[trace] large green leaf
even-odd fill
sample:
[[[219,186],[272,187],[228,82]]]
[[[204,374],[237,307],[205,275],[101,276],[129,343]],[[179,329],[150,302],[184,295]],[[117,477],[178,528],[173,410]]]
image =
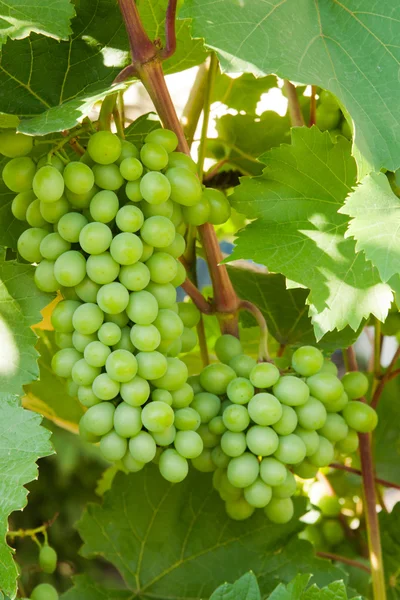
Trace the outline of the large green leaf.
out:
[[[9,0],[8,2],[0,1],[0,45],[6,41],[7,37],[14,39],[20,39],[29,36],[31,32],[42,34],[57,39],[67,39],[71,31],[70,24],[70,20],[75,14],[74,7],[70,0],[55,0],[51,2],[47,0],[35,0],[29,3],[24,0]]]
[[[35,463],[38,458],[50,455],[52,450],[49,440],[50,432],[39,425],[42,417],[20,407],[11,396],[2,396],[0,404],[0,553],[0,584],[3,592],[15,598],[16,589],[17,569],[12,557],[12,553],[6,542],[7,522],[8,516],[14,511],[23,509],[26,504],[27,491],[23,486],[37,477],[38,469]]]
[[[355,123],[355,141],[358,149],[359,163],[364,175],[373,167],[377,172],[383,167],[394,170],[400,167],[398,141],[400,134],[400,106],[398,100],[400,93],[398,35],[398,15],[391,0],[382,0],[378,6],[374,0],[349,0],[345,2],[311,2],[307,0],[285,0],[233,2],[229,0],[186,0],[182,14],[193,19],[193,35],[204,38],[206,44],[217,51],[224,70],[238,72],[248,71],[260,76],[272,73],[299,82],[319,85],[333,92],[345,106]]]
[[[379,420],[378,425],[373,437],[374,443],[374,453],[377,476],[400,485],[400,472],[399,468],[400,458],[400,404],[397,400],[400,396],[400,378],[396,378],[387,383],[380,399],[377,409]]]
[[[383,558],[385,573],[388,600],[399,600],[400,596],[400,575],[399,571],[400,557],[400,503],[397,503],[390,514],[382,511],[379,516],[379,522],[381,534]]]
[[[227,517],[224,506],[213,489],[210,476],[192,471],[184,482],[173,486],[161,477],[156,466],[150,465],[140,473],[128,475],[120,473],[114,479],[111,490],[105,494],[103,505],[90,504],[77,527],[84,542],[82,552],[85,557],[101,556],[115,565],[130,590],[143,598],[173,598],[184,600],[209,597],[222,581],[231,581],[252,569],[258,578],[262,593],[269,593],[279,581],[290,581],[298,571],[314,573],[315,581],[322,585],[342,577],[343,573],[328,562],[316,559],[309,544],[298,540],[296,534],[302,526],[298,518],[305,508],[302,500],[296,501],[296,517],[286,525],[273,525],[267,521],[262,511],[258,511],[249,521],[235,522]]]
[[[389,286],[381,282],[378,272],[365,258],[363,253],[355,253],[355,240],[345,239],[347,218],[337,212],[355,183],[355,161],[351,156],[349,142],[339,135],[333,143],[328,132],[322,133],[316,128],[292,128],[292,145],[283,145],[267,153],[259,158],[266,166],[262,176],[242,179],[231,199],[234,208],[254,221],[238,234],[237,245],[228,261],[240,258],[252,259],[267,266],[272,271],[280,272],[293,281],[310,289],[310,293],[307,299],[317,340],[334,328],[340,331],[348,325],[355,331],[360,327],[361,322],[371,314],[384,321],[393,297]]]
[[[41,320],[40,311],[51,301],[51,296],[40,291],[36,288],[33,278],[34,268],[29,265],[19,263],[15,261],[5,261],[4,250],[0,255],[0,336],[1,340],[0,357],[0,399],[6,395],[14,395],[18,396],[22,394],[22,386],[29,383],[38,377],[39,371],[37,363],[38,352],[35,348],[37,337],[30,327]]]
[[[80,575],[73,577],[74,586],[61,596],[61,600],[132,600],[132,592],[128,590],[112,590],[99,585],[92,581],[88,575]]]

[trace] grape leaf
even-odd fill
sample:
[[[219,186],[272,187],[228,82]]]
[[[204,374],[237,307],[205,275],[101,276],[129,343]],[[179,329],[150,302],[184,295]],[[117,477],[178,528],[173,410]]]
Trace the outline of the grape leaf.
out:
[[[39,371],[37,363],[38,352],[35,348],[37,337],[30,327],[41,320],[40,311],[51,301],[51,296],[38,290],[35,285],[33,278],[34,269],[31,265],[21,264],[16,261],[5,261],[4,250],[0,255],[0,336],[1,340],[0,355],[0,399],[7,394],[18,396],[22,394],[22,386],[32,381],[38,377]]]
[[[35,463],[38,458],[50,455],[53,451],[49,442],[50,432],[46,429],[40,426],[42,418],[38,415],[19,407],[12,396],[3,393],[0,404],[0,479],[1,483],[0,500],[0,580],[3,592],[10,594],[14,599],[16,591],[17,568],[12,558],[12,552],[6,541],[6,533],[8,529],[7,518],[14,511],[23,509],[26,504],[27,490],[22,486],[37,478],[38,469]]]
[[[12,39],[19,39],[26,38],[32,32],[42,34],[57,39],[67,39],[71,32],[70,21],[75,13],[74,7],[70,0],[56,0],[50,3],[46,0],[37,0],[28,4],[23,0],[9,0],[7,3],[3,1],[0,2],[0,45],[4,43],[9,36]]]
[[[379,516],[379,522],[381,534],[382,549],[386,583],[387,591],[389,600],[398,600],[400,597],[400,574],[399,570],[400,558],[400,503],[396,503],[391,513],[381,512]]]
[[[298,575],[287,585],[281,583],[272,593],[267,600],[348,600],[348,593],[344,581],[336,581],[321,589],[315,584],[308,588],[308,586],[311,575]],[[360,596],[352,597],[352,600],[363,600]]]
[[[291,582],[286,585],[282,583],[278,585],[269,597],[268,600],[301,600],[303,597],[303,592],[307,587],[309,583],[311,576],[307,574],[299,574]]]
[[[177,600],[210,596],[221,581],[234,579],[252,569],[258,578],[262,594],[272,591],[278,581],[289,581],[298,572],[314,572],[315,582],[323,585],[342,577],[344,573],[327,562],[314,557],[311,545],[297,539],[296,533],[302,526],[298,518],[304,510],[303,500],[296,500],[296,516],[290,523],[278,526],[269,523],[260,510],[247,522],[234,522],[227,517],[224,506],[213,489],[210,476],[191,471],[185,481],[178,485],[172,485],[161,477],[155,465],[150,465],[138,474],[125,475],[120,472],[114,479],[111,490],[105,494],[102,505],[89,504],[77,527],[84,542],[81,553],[88,558],[99,555],[113,563],[120,572],[127,586],[135,595],[145,598],[163,598],[172,596]]]
[[[72,578],[73,580],[74,586],[61,596],[61,600],[132,600],[132,592],[128,590],[112,590],[97,584],[90,579],[88,575],[79,575]]]
[[[400,381],[398,377],[386,383],[377,408],[379,420],[373,437],[375,461],[377,476],[400,485],[400,474],[399,470],[400,454],[400,403],[394,400],[400,397]]]
[[[125,131],[125,138],[139,147],[144,143],[144,139],[148,133],[155,129],[161,127],[161,125],[158,116],[154,113],[150,112],[139,117],[128,126]]]
[[[114,0],[100,0],[94,4],[91,0],[82,0],[76,5],[77,15],[72,22],[73,34],[69,40],[60,42],[35,34],[23,40],[9,41],[3,46],[0,62],[0,84],[2,91],[0,98],[0,110],[23,117],[18,130],[34,135],[39,135],[71,128],[89,112],[94,102],[110,93],[113,80],[120,70],[130,62],[128,41],[121,15]],[[202,62],[206,56],[201,42],[190,38],[189,21],[179,21],[177,32],[177,52],[165,62],[165,71],[169,73],[191,67]],[[161,35],[160,27],[165,15],[167,0],[142,0],[138,3],[144,26],[152,39]],[[49,74],[51,74],[51,85],[49,85]]]
[[[226,583],[217,588],[210,597],[210,600],[261,600],[260,590],[254,573],[249,572],[246,573],[233,584]]]
[[[243,299],[250,301],[260,308],[267,323],[269,332],[280,344],[285,345],[297,346],[307,344],[316,345],[316,339],[306,303],[309,290],[297,288],[287,289],[285,277],[280,274],[264,273],[246,269],[228,266],[229,275],[237,293]],[[338,348],[349,347],[358,337],[361,331],[354,332],[351,328],[347,327],[340,332],[335,331],[327,333],[318,343],[319,347],[332,351]]]
[[[244,73],[239,77],[231,77],[218,71],[215,80],[212,98],[212,102],[220,102],[238,111],[244,111],[248,114],[255,114],[257,105],[262,95],[270,89],[277,86],[276,76],[271,76],[256,78],[250,73]]]
[[[389,285],[382,283],[377,270],[367,261],[362,253],[355,254],[355,241],[345,238],[347,218],[337,212],[355,183],[355,161],[351,158],[349,142],[339,135],[333,143],[328,132],[322,133],[316,128],[292,128],[292,145],[283,145],[267,153],[259,158],[266,166],[261,176],[253,178],[244,177],[231,198],[234,208],[254,221],[239,233],[233,254],[226,261],[242,258],[251,259],[267,266],[270,271],[280,272],[290,279],[310,289],[307,301],[317,340],[329,331],[336,329],[340,331],[348,325],[355,331],[360,327],[361,322],[371,314],[383,321],[387,315],[393,296]]]
[[[398,10],[394,8],[392,0],[384,0],[377,5],[374,0],[350,0],[346,2],[311,3],[307,0],[282,0],[235,2],[228,0],[186,0],[181,16],[193,18],[193,35],[205,39],[206,45],[217,52],[224,70],[231,72],[253,72],[257,77],[273,73],[297,82],[316,84],[334,93],[348,110],[355,124],[357,155],[362,177],[372,170],[379,171],[383,166],[393,171],[400,167],[400,156],[398,152],[398,140],[400,136],[400,83],[398,77],[399,55],[397,51],[397,30]]]
[[[393,192],[386,176],[382,173],[372,173],[365,178],[348,198],[339,212],[352,217],[346,235],[356,239],[356,251],[364,251],[367,258],[378,269],[381,279],[385,282],[399,272],[400,246],[399,230],[400,226],[400,200]]]

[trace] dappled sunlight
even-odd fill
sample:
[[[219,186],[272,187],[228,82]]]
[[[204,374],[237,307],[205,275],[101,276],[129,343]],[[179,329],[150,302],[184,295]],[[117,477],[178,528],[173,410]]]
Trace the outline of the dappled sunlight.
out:
[[[20,363],[20,354],[12,330],[6,322],[5,320],[0,317],[0,338],[1,342],[0,347],[0,376],[5,376],[9,377],[14,375],[17,373]]]

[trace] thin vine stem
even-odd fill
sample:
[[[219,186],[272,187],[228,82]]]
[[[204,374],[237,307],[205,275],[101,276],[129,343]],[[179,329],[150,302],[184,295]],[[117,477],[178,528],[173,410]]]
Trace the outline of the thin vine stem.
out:
[[[181,121],[185,136],[188,142],[189,147],[191,147],[200,117],[201,113],[203,109],[205,92],[208,78],[208,72],[209,66],[208,62],[204,62],[199,68],[193,85],[190,91],[188,99],[183,111]]]
[[[204,297],[198,289],[191,280],[187,277],[181,286],[187,294],[192,300],[201,313],[206,314],[212,314],[213,310],[211,305]]]
[[[210,58],[210,62],[205,92],[203,108],[203,119],[201,135],[198,151],[198,157],[197,168],[200,181],[203,177],[204,162],[205,160],[207,141],[207,135],[209,123],[212,97],[215,79],[218,68],[218,61],[214,52]]]
[[[371,403],[372,408],[376,408],[384,389],[386,383],[392,379],[395,372],[394,369],[400,357],[400,345],[399,345],[385,373],[381,379],[375,391]]]
[[[245,300],[241,300],[239,306],[239,310],[244,310],[252,314],[256,320],[260,330],[259,354],[258,357],[260,362],[267,362],[271,361],[268,346],[268,327],[265,319],[261,311],[257,306],[250,302]]]
[[[287,96],[288,102],[289,113],[291,121],[292,127],[300,127],[305,125],[304,120],[296,90],[296,88],[290,81],[285,79],[283,86]]]
[[[167,8],[165,24],[165,32],[166,42],[165,46],[159,53],[160,58],[164,60],[172,56],[176,49],[176,18],[177,0],[169,0]]]
[[[112,115],[115,109],[117,100],[118,93],[114,93],[105,97],[101,105],[98,122],[98,129],[102,130],[111,131],[111,121]]]
[[[50,520],[44,523],[40,526],[35,528],[29,529],[19,529],[15,531],[11,530],[6,533],[6,536],[12,539],[16,538],[20,538],[31,537],[35,541],[39,543],[36,538],[37,534],[43,534],[46,541],[47,537],[47,530],[55,521],[58,517],[60,513],[56,513]]]
[[[355,567],[368,573],[371,573],[371,568],[358,561],[349,558],[344,556],[326,552],[318,551],[315,553],[319,557],[335,561]],[[377,600],[381,600],[379,597]]]
[[[362,476],[361,470],[338,463],[331,463],[328,467],[344,471],[361,476]],[[385,487],[396,489],[400,489],[400,485],[378,477],[375,477],[375,482]]]

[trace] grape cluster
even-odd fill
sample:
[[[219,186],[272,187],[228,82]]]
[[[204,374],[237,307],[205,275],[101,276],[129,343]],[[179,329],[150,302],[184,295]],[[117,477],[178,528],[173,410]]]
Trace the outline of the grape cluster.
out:
[[[316,124],[322,131],[329,130],[334,139],[337,135],[342,135],[350,139],[353,136],[349,125],[341,110],[336,98],[326,90],[322,90],[319,94],[319,101],[316,110]]]
[[[345,538],[345,531],[343,525],[338,517],[346,518],[342,511],[342,507],[337,496],[333,495],[322,495],[314,502],[319,510],[319,515],[315,522],[306,526],[304,530],[299,535],[300,539],[304,539],[311,542],[318,550],[329,550],[339,545]]]
[[[39,565],[42,571],[49,574],[54,573],[57,565],[57,552],[46,542],[40,547],[39,556]],[[55,587],[48,583],[40,583],[33,589],[29,598],[25,598],[22,600],[58,600],[59,596]]]
[[[249,518],[256,508],[263,508],[268,518],[274,523],[286,523],[293,515],[292,495],[296,492],[295,474],[304,479],[314,478],[319,468],[327,466],[333,461],[336,452],[349,454],[357,450],[358,444],[357,432],[371,432],[377,424],[377,414],[368,404],[355,401],[363,396],[368,388],[368,381],[364,374],[357,372],[347,373],[340,382],[335,364],[326,360],[317,348],[305,346],[297,349],[292,356],[292,371],[281,376],[277,367],[270,363],[256,363],[251,357],[244,355],[239,340],[227,334],[218,339],[215,350],[220,362],[207,366],[192,384],[196,392],[191,407],[200,414],[202,423],[197,431],[202,438],[205,450],[191,462],[199,471],[215,471],[213,478],[214,486],[225,502],[228,515],[237,520]]]

